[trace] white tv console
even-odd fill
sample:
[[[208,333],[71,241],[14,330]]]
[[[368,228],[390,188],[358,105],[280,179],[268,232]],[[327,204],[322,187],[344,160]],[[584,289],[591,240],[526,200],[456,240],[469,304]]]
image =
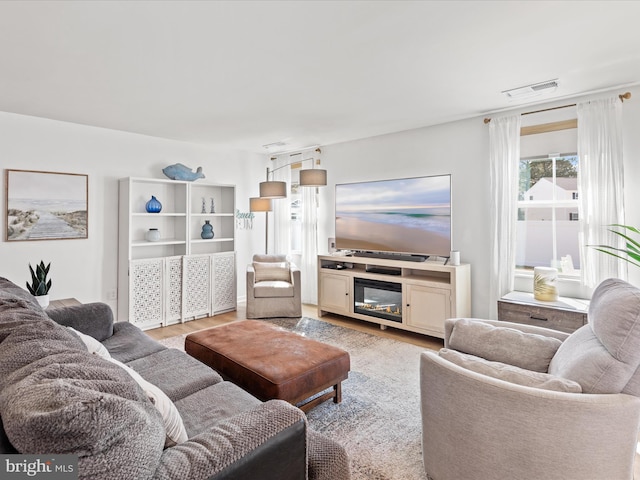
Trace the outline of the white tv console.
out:
[[[454,317],[469,317],[471,308],[470,287],[470,264],[454,266],[445,265],[440,261],[417,262],[374,258],[331,255],[320,255],[318,259],[318,313],[320,317],[329,312],[380,324],[380,328],[392,327],[442,338],[444,337],[444,319]],[[388,306],[370,299],[391,297],[398,298],[397,305]],[[379,295],[377,282],[381,282]]]

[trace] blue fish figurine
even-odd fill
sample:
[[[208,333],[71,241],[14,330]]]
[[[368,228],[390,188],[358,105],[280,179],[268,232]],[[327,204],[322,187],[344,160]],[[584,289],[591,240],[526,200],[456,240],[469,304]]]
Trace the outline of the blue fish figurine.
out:
[[[198,167],[196,172],[194,172],[188,167],[180,163],[175,163],[177,164],[170,165],[162,169],[163,173],[169,178],[175,180],[189,181],[193,181],[201,178],[205,178],[205,176],[202,172],[202,167]]]

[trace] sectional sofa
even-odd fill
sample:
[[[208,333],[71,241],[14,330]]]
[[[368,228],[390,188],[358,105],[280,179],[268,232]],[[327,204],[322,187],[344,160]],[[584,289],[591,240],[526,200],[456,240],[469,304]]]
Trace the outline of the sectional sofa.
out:
[[[340,480],[349,478],[348,458],[344,450],[337,442],[309,429],[305,416],[298,408],[279,400],[261,402],[235,385],[222,379],[218,373],[181,351],[165,348],[129,322],[114,322],[110,306],[96,303],[43,311],[27,292],[6,279],[0,277],[0,453],[49,454],[78,454],[80,478],[119,480],[134,479],[253,479],[272,480],[303,479]]]

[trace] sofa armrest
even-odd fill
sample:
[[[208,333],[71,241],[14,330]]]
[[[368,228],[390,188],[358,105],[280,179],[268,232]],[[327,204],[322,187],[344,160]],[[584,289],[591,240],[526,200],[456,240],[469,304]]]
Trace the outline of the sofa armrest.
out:
[[[608,478],[631,479],[638,431],[640,427],[640,398],[622,394],[587,394],[558,392],[517,385],[467,370],[440,357],[434,352],[424,352],[421,357],[420,374],[422,427],[424,464],[427,474],[433,478],[446,479],[472,478],[479,480],[502,478],[543,478],[549,480],[576,480],[588,478]]]
[[[91,336],[102,342],[113,335],[113,328],[114,322],[113,313],[111,309],[106,303],[99,302],[76,305],[46,310],[45,312],[51,319],[64,326],[72,327],[80,332]]]
[[[259,478],[263,480],[295,480],[306,477],[307,461],[306,438],[306,417],[299,409],[281,400],[273,400],[258,405],[253,409],[235,416],[192,438],[185,442],[164,451],[154,478],[160,480],[181,480],[187,478],[191,480],[223,480],[239,478]]]
[[[291,263],[290,266],[291,277],[291,281],[294,286],[294,296],[297,292],[301,291],[301,271],[295,264]]]
[[[246,292],[247,298],[251,297],[252,299],[254,296],[255,270],[252,264],[248,264],[246,272]]]

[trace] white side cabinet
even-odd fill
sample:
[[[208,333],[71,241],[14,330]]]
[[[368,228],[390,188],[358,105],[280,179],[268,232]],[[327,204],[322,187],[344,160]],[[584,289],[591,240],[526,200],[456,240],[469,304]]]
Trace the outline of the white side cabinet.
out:
[[[124,178],[119,182],[119,237],[118,320],[129,321],[144,329],[173,324],[236,309],[235,236],[235,186],[197,183],[158,179]],[[161,212],[147,213],[146,205],[153,195],[162,205]],[[213,232],[213,238],[202,238],[203,226],[207,224],[206,229]]]

